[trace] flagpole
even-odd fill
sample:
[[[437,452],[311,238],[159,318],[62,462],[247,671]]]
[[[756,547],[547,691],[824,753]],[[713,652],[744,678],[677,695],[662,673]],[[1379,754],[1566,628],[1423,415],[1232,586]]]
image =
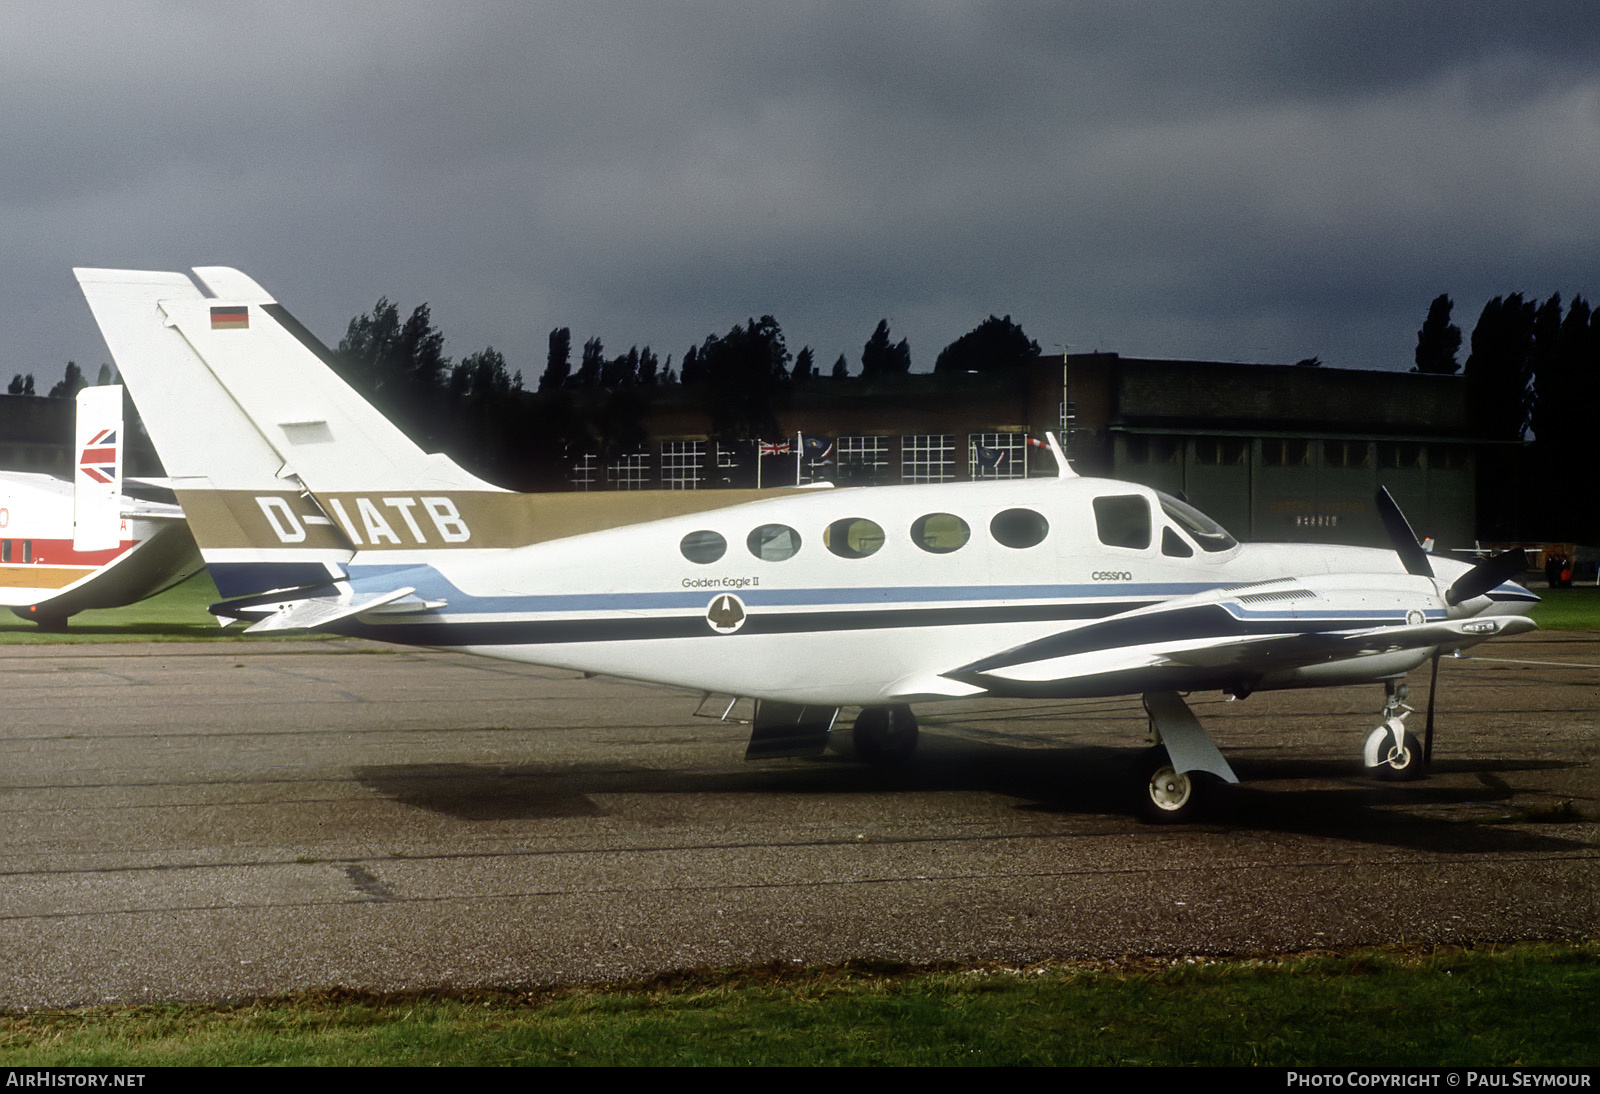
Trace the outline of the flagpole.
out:
[[[801,486],[801,471],[805,457],[804,452],[803,432],[797,431],[796,440],[796,478],[795,483],[796,487]]]

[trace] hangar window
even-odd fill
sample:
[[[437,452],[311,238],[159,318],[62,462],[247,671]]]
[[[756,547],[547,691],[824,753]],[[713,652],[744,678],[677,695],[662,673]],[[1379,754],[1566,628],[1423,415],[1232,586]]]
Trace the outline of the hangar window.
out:
[[[1149,505],[1142,496],[1134,495],[1097,497],[1093,502],[1099,541],[1105,545],[1142,550],[1149,547],[1151,542],[1151,523]]]
[[[747,538],[748,549],[757,558],[766,561],[781,561],[792,557],[800,549],[801,537],[796,530],[786,525],[778,524],[769,524],[756,527]]]
[[[990,529],[992,537],[1002,545],[1016,549],[1030,548],[1043,541],[1048,532],[1048,522],[1041,514],[1027,509],[1016,508],[1001,511],[991,520]]]
[[[1423,465],[1423,447],[1419,444],[1398,444],[1384,443],[1378,445],[1379,463],[1382,468],[1394,470],[1421,470]]]
[[[1261,440],[1263,464],[1268,467],[1307,467],[1311,465],[1311,446],[1309,441],[1274,438],[1269,438]]]
[[[919,518],[911,525],[911,539],[923,550],[933,553],[950,553],[964,546],[970,539],[969,525],[961,517],[945,513],[934,513]]]
[[[832,523],[824,530],[824,545],[834,554],[843,558],[863,558],[874,553],[882,547],[884,540],[884,530],[873,521],[863,518],[846,518]]]
[[[1370,445],[1362,441],[1323,441],[1323,466],[1327,468],[1346,469],[1370,468],[1371,464]]]
[[[699,564],[708,564],[719,560],[726,552],[726,542],[723,536],[714,531],[702,530],[688,533],[680,543],[680,551],[687,560]]]

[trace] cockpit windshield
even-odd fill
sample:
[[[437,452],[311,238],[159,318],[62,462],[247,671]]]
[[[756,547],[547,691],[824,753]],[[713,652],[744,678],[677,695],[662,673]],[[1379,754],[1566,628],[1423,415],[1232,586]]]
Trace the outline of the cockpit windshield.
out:
[[[1193,539],[1204,551],[1213,553],[1227,551],[1237,546],[1237,541],[1216,521],[1192,506],[1157,490],[1157,496],[1164,513]]]

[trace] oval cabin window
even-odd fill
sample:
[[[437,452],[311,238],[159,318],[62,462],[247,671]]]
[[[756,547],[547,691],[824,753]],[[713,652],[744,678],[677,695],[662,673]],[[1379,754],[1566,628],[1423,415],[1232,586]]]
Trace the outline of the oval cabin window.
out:
[[[786,525],[778,524],[766,524],[753,529],[747,538],[747,547],[754,556],[765,561],[780,561],[788,559],[798,552],[801,544],[801,537],[796,530]]]
[[[1002,511],[991,520],[990,531],[995,540],[1005,546],[1016,549],[1028,548],[1041,543],[1048,533],[1048,523],[1042,514],[1028,509],[1015,508]]]
[[[949,513],[934,513],[919,518],[911,525],[911,537],[918,547],[932,553],[948,553],[958,550],[970,540],[970,528],[962,518]]]
[[[843,558],[864,558],[874,553],[882,547],[885,533],[877,523],[864,518],[847,518],[831,523],[824,532],[824,544],[834,554]]]
[[[723,536],[716,532],[707,530],[689,532],[680,543],[680,551],[687,560],[699,564],[708,564],[718,561],[725,553],[727,544]]]

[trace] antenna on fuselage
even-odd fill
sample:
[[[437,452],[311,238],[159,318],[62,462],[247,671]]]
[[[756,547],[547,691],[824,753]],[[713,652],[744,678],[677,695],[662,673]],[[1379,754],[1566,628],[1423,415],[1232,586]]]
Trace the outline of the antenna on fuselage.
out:
[[[1075,471],[1073,471],[1055,433],[1047,431],[1045,435],[1047,444],[1057,463],[1059,477],[1078,477]]]

